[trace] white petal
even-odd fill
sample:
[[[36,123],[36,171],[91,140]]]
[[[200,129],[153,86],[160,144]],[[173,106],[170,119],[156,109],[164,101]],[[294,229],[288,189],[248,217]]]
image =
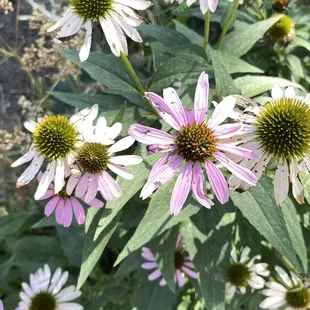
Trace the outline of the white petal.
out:
[[[272,281],[270,282],[265,283],[266,287],[270,288],[270,289],[279,293],[286,293],[287,290],[286,289],[282,284]]]
[[[80,48],[79,57],[81,62],[84,62],[88,58],[90,51],[91,46],[92,30],[92,26],[91,21],[88,20],[85,24],[86,32],[83,45],[81,49]]]
[[[36,127],[39,124],[34,121],[30,120],[25,122],[24,123],[24,127],[29,131],[32,133],[34,132]]]
[[[61,191],[65,184],[65,180],[64,173],[65,175],[64,161],[61,160],[56,163],[55,177],[54,175],[55,194],[56,194],[60,191]]]
[[[280,85],[274,84],[273,89],[272,87],[271,95],[273,99],[276,99],[283,98],[283,93],[280,87],[278,86]]]
[[[274,194],[276,202],[278,205],[283,203],[285,200],[288,194],[289,188],[289,172],[288,165],[285,163],[280,159],[278,165],[275,176],[274,183]]]
[[[132,146],[135,141],[135,139],[133,137],[129,136],[126,137],[118,141],[108,149],[109,154],[110,153],[114,153],[122,151],[127,149],[131,146]]]
[[[293,283],[289,276],[282,267],[279,266],[275,266],[275,269],[276,271],[279,275],[283,281],[288,287],[292,287],[293,285]]]
[[[118,122],[117,122],[107,129],[107,134],[110,139],[113,140],[121,133],[122,128],[122,124]]]
[[[112,164],[108,164],[108,168],[116,174],[120,176],[125,179],[131,180],[133,179],[133,175],[130,171],[123,167],[119,165]]]
[[[249,284],[252,288],[257,289],[262,289],[264,287],[265,281],[263,278],[259,276],[254,275],[250,277]]]
[[[34,197],[35,197],[36,200],[39,200],[46,192],[54,177],[56,168],[56,161],[53,161],[49,163],[40,181]]]
[[[127,165],[136,165],[142,162],[143,160],[140,156],[134,155],[122,155],[118,156],[115,156],[111,158],[110,159],[110,163],[126,166]]]
[[[63,17],[56,22],[53,26],[48,29],[47,28],[47,32],[51,32],[62,26],[68,19],[73,14],[71,9],[68,9],[65,13]]]
[[[32,161],[29,166],[18,179],[16,185],[18,187],[19,187],[23,186],[29,183],[36,175],[39,171],[43,163],[44,159],[44,157],[36,155],[32,160]]]
[[[282,296],[274,296],[272,297],[267,297],[264,301],[259,304],[260,308],[265,309],[270,309],[280,307],[286,304],[286,299]]]
[[[148,1],[140,0],[117,0],[115,1],[121,4],[125,5],[137,10],[144,10],[152,6],[152,3]]]
[[[298,171],[299,173],[297,161],[293,160],[292,160],[289,166],[290,174],[290,178],[292,185],[293,191],[293,195],[297,202],[301,204],[305,203],[304,202],[304,190],[303,186],[300,181],[298,177]]]
[[[240,261],[240,263],[245,263],[248,259],[250,257],[248,257],[251,250],[248,246],[244,248],[241,254]]]
[[[290,86],[286,88],[284,92],[284,97],[289,98],[295,98],[296,94],[296,93],[293,87]]]
[[[233,297],[236,291],[236,286],[233,285],[229,283],[226,287],[226,290],[227,298],[230,299]]]
[[[24,163],[28,162],[33,159],[36,154],[35,150],[34,149],[34,145],[31,145],[30,150],[25,154],[21,157],[11,164],[11,167],[16,167]]]

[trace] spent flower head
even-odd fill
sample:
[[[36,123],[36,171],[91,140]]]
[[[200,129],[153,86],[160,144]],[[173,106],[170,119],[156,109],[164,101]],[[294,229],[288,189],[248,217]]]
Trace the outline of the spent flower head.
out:
[[[237,100],[231,96],[227,97],[220,103],[216,107],[211,118],[205,121],[207,115],[209,86],[208,75],[203,72],[200,76],[197,85],[193,110],[187,110],[183,105],[175,90],[171,88],[164,89],[163,98],[154,93],[145,93],[146,97],[151,100],[159,115],[175,130],[175,135],[153,128],[140,125],[132,125],[128,133],[138,141],[147,145],[149,153],[164,153],[151,170],[149,177],[141,192],[141,197],[146,200],[154,191],[169,182],[181,167],[183,161],[184,165],[176,181],[170,203],[170,214],[178,215],[183,206],[191,189],[194,197],[201,205],[209,208],[214,204],[204,192],[204,176],[202,167],[204,167],[213,191],[219,201],[223,204],[227,202],[229,198],[228,185],[225,177],[219,168],[218,163],[226,168],[231,172],[252,185],[256,184],[256,179],[253,173],[246,168],[240,166],[228,158],[227,154],[233,154],[249,158],[256,157],[253,152],[238,146],[234,143],[226,142],[227,138],[235,135],[242,127],[241,123],[222,124],[231,112]]]
[[[184,274],[193,279],[197,279],[198,277],[195,271],[195,268],[185,248],[182,235],[180,233],[177,239],[175,253],[174,257],[175,271],[174,280],[180,288],[184,286]],[[159,267],[153,254],[149,248],[143,246],[142,251],[142,257],[148,261],[148,262],[142,264],[142,268],[148,270],[153,270],[151,274],[148,277],[149,280],[152,281],[157,279],[161,277],[159,284],[160,286],[164,286],[167,284],[166,280],[162,277],[162,273]]]
[[[35,195],[35,199],[40,199],[46,192],[50,184],[54,180],[56,195],[65,186],[65,174],[68,174],[70,170],[69,166],[72,162],[77,148],[81,144],[83,131],[88,127],[92,127],[92,122],[98,114],[98,106],[94,105],[93,107],[85,109],[74,115],[69,120],[67,117],[60,115],[46,116],[37,123],[33,121],[25,122],[25,126],[32,134],[33,142],[28,152],[13,163],[11,167],[15,167],[27,162],[31,161],[29,166],[19,178],[17,181],[17,187],[23,186],[29,183],[38,173],[44,162],[47,162],[47,167],[40,181]]]
[[[235,110],[232,117],[250,124],[246,131],[234,139],[240,140],[244,139],[244,147],[250,149],[258,154],[257,159],[240,159],[240,164],[252,170],[259,180],[271,158],[277,159],[277,168],[274,181],[274,191],[275,199],[278,204],[282,204],[286,198],[289,190],[289,182],[292,183],[294,197],[300,203],[304,203],[304,192],[303,187],[298,177],[300,170],[299,165],[305,163],[304,167],[309,174],[310,166],[310,124],[310,95],[305,98],[296,96],[294,89],[290,86],[283,92],[278,85],[274,85],[272,92],[272,100],[263,106],[249,105],[243,110]],[[233,176],[230,180],[230,187],[235,188],[247,189],[248,185],[236,177]]]
[[[133,9],[144,10],[151,6],[151,2],[143,0],[69,0],[69,8],[64,15],[49,31],[53,31],[61,27],[61,29],[58,33],[56,39],[60,40],[76,35],[82,28],[86,29],[85,39],[79,55],[81,61],[85,61],[89,55],[91,45],[92,31],[92,23],[99,24],[114,55],[119,56],[121,53],[128,54],[128,49],[125,34],[130,37],[133,41],[142,42],[142,38],[136,29],[143,21],[141,17],[135,13]]]
[[[285,15],[278,20],[269,30],[266,35],[273,41],[278,43],[282,45],[286,45],[290,43],[295,37],[296,36],[295,25],[294,21],[293,21],[289,16]]]

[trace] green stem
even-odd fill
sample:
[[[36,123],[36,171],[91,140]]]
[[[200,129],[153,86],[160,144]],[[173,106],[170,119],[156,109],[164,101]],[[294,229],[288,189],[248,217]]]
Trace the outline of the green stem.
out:
[[[142,96],[144,96],[145,91],[137,75],[128,58],[125,54],[121,52],[120,57],[123,61],[134,83],[137,89]],[[146,100],[151,109],[155,115],[159,115],[158,114],[150,100]]]
[[[210,26],[210,12],[209,10],[205,13],[205,17],[204,34],[204,49],[206,53],[208,49],[209,38]]]
[[[232,7],[232,8],[229,15],[227,20],[224,26],[221,34],[217,44],[216,47],[218,49],[219,49],[226,34],[229,29],[232,22],[237,9],[239,4],[239,0],[234,0]]]

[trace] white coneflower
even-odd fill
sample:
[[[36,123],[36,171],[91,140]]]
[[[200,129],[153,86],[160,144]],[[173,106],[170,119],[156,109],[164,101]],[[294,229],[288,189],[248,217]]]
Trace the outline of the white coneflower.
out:
[[[260,303],[260,308],[265,309],[272,309],[280,307],[285,306],[285,310],[308,310],[310,306],[310,292],[309,287],[310,283],[302,281],[297,275],[292,272],[289,274],[280,267],[275,265],[275,269],[279,277],[279,282],[272,281],[265,284],[267,288],[261,292],[267,297],[264,301]]]
[[[277,204],[282,204],[286,198],[289,190],[289,182],[291,182],[294,198],[300,203],[304,203],[304,192],[303,187],[298,177],[299,171],[299,164],[305,161],[308,173],[310,169],[310,111],[310,98],[309,94],[306,98],[297,97],[293,88],[289,86],[283,93],[279,86],[275,85],[272,90],[272,100],[263,106],[247,106],[243,112],[237,111],[231,116],[235,119],[238,118],[251,126],[245,127],[248,131],[240,138],[247,142],[243,146],[255,152],[259,156],[255,159],[243,159],[240,164],[244,167],[251,169],[258,179],[262,176],[264,170],[271,158],[275,158],[278,162],[274,182],[274,193]],[[237,188],[246,189],[250,186],[234,176],[233,176],[229,183],[231,188]]]
[[[33,143],[30,148],[29,152],[21,157],[12,164],[12,167],[16,167],[27,162],[32,161],[29,166],[17,180],[17,187],[23,186],[29,183],[38,173],[44,161],[47,161],[47,167],[40,181],[35,195],[35,199],[40,199],[46,192],[51,182],[54,180],[55,188],[55,193],[59,192],[65,184],[65,172],[69,170],[69,165],[72,161],[77,147],[81,145],[81,135],[88,127],[92,127],[92,122],[96,117],[98,113],[98,106],[94,105],[93,107],[84,109],[69,119],[67,117],[59,115],[47,116],[37,123],[33,121],[29,121],[25,123],[25,127],[32,133]]]
[[[79,32],[81,28],[86,28],[86,33],[84,43],[79,55],[81,61],[85,61],[89,55],[91,45],[92,29],[92,23],[99,23],[113,54],[119,57],[121,53],[128,54],[127,42],[126,39],[125,34],[130,37],[133,41],[142,42],[142,39],[135,27],[139,26],[143,20],[140,16],[135,13],[133,9],[144,10],[151,6],[151,2],[142,0],[69,0],[69,8],[61,19],[52,27],[47,31],[53,31],[60,27],[61,29],[57,35],[57,39],[61,40],[61,39],[73,36]]]
[[[76,290],[74,284],[63,289],[62,288],[68,280],[69,272],[63,272],[59,267],[55,272],[52,277],[49,265],[45,265],[43,269],[42,268],[38,269],[36,273],[30,275],[30,284],[22,283],[23,290],[20,294],[21,301],[19,302],[19,306],[16,310],[81,310],[85,309],[79,304],[71,302],[80,296],[81,292]]]
[[[227,273],[228,282],[226,284],[226,293],[228,298],[232,298],[237,291],[243,294],[245,294],[247,287],[250,287],[254,289],[261,289],[264,287],[265,281],[264,277],[268,277],[270,272],[267,269],[268,264],[264,263],[253,263],[257,260],[261,260],[261,256],[257,255],[252,258],[249,257],[250,249],[249,247],[245,247],[241,253],[239,261],[236,252],[236,248],[233,248],[231,252],[231,257],[232,263],[229,265]]]

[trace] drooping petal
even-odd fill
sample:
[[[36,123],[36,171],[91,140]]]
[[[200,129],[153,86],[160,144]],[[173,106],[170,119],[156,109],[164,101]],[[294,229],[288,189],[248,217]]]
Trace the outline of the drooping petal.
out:
[[[292,184],[293,194],[294,197],[298,203],[303,204],[304,202],[304,190],[303,186],[300,181],[298,177],[298,173],[299,173],[298,169],[298,165],[296,161],[294,160],[293,159],[290,163],[289,167],[290,173],[290,179]]]
[[[214,128],[214,136],[218,138],[219,139],[226,139],[231,137],[239,133],[239,132],[243,132],[241,130],[243,126],[241,123],[234,123],[232,124],[223,124],[218,126]]]
[[[113,178],[105,171],[103,171],[101,175],[99,177],[99,183],[98,181],[100,191],[103,197],[108,201],[120,198],[122,194],[122,192],[120,188]]]
[[[203,15],[204,14],[209,10],[209,0],[201,0],[199,1],[200,5],[200,9]]]
[[[65,200],[61,198],[58,203],[56,208],[55,215],[57,223],[60,223],[58,224],[63,225],[65,213]]]
[[[41,180],[39,182],[38,187],[34,196],[36,200],[38,200],[45,194],[51,183],[54,178],[56,167],[56,161],[53,161],[48,164],[46,169],[43,175]]]
[[[99,175],[97,174],[92,174],[84,200],[88,203],[88,202],[93,200],[96,196],[98,189],[98,181]]]
[[[125,168],[120,165],[110,164],[108,164],[108,168],[116,174],[120,176],[125,179],[131,180],[133,179],[133,175],[129,170]]]
[[[186,163],[176,181],[173,191],[170,203],[170,213],[173,215],[178,215],[184,204],[186,200],[190,190],[192,181],[192,169],[193,171],[192,163],[188,162],[189,163]]]
[[[87,20],[85,24],[86,32],[83,45],[81,49],[80,48],[79,57],[81,62],[82,62],[86,61],[89,55],[90,50],[91,46],[92,30],[92,25],[90,20]]]
[[[78,224],[84,224],[85,220],[85,212],[82,206],[78,200],[73,196],[71,197],[70,197],[73,210],[76,220]]]
[[[283,162],[280,158],[274,179],[274,193],[275,199],[277,204],[282,204],[286,198],[288,194],[289,188],[289,171],[287,163]]]
[[[158,279],[161,275],[161,271],[158,269],[155,270],[155,271],[151,273],[148,277],[149,280],[152,281]]]
[[[56,162],[55,172],[54,179],[55,191],[56,195],[59,191],[61,191],[65,184],[65,174],[64,161],[62,160],[60,160]]]
[[[249,284],[252,288],[256,289],[260,289],[264,288],[265,280],[261,277],[257,275],[252,275],[250,281],[249,279]]]
[[[31,145],[30,150],[28,152],[18,159],[11,164],[11,167],[16,167],[30,161],[35,157],[36,153],[34,149],[34,145]]]
[[[56,30],[58,28],[65,24],[68,19],[71,15],[73,15],[72,9],[69,8],[65,13],[62,18],[61,18],[51,27],[47,29],[47,32],[51,32]]]
[[[215,195],[221,204],[225,204],[229,199],[228,185],[226,180],[223,174],[220,170],[220,169],[216,167],[216,165],[209,160],[205,160],[205,167],[208,178],[213,191]]]
[[[85,195],[86,192],[88,188],[89,180],[89,176],[87,173],[83,175],[79,181],[75,189],[75,196],[79,198]]]
[[[175,272],[176,280],[178,284],[178,285],[180,288],[184,286],[184,279],[180,270],[178,268]]]
[[[285,284],[286,285],[289,287],[293,287],[293,283],[289,275],[288,274],[283,268],[279,266],[275,266],[274,268]]]
[[[147,263],[143,263],[141,266],[142,268],[148,270],[153,269],[159,266],[157,264],[156,262],[145,262]]]
[[[146,259],[147,260],[154,262],[156,261],[154,256],[150,249],[146,247],[143,247],[142,250],[142,257]]]
[[[217,142],[216,145],[217,149],[221,151],[240,156],[243,158],[257,158],[257,154],[251,150],[232,144]]]
[[[190,277],[194,279],[198,279],[198,276],[195,271],[192,270],[188,268],[183,265],[181,268],[184,273],[185,273]]]
[[[199,77],[197,85],[195,94],[194,107],[194,117],[197,124],[201,123],[205,120],[208,107],[209,86],[209,83],[208,74],[206,74],[203,71]]]
[[[133,138],[141,143],[148,144],[148,145],[155,144],[160,144],[165,145],[174,144],[175,142],[175,138],[169,134],[163,131],[154,128],[141,125],[131,125],[129,129],[129,133]]]
[[[101,208],[105,205],[104,204],[103,202],[96,198],[95,198],[87,203],[89,204],[89,205],[96,208]]]
[[[207,208],[211,208],[212,204],[213,206],[214,204],[204,192],[203,188],[204,184],[204,179],[203,172],[201,168],[200,163],[195,163],[194,167],[193,168],[193,172],[192,187],[193,197],[202,205]]]
[[[70,15],[72,16],[69,15],[67,20],[64,25],[57,34],[57,38],[61,38],[68,37],[75,35],[81,28],[83,24],[83,19],[75,14]]]
[[[73,214],[71,200],[72,199],[68,198],[66,199],[65,200],[64,215],[63,222],[63,226],[65,227],[69,227],[71,225]]]
[[[78,182],[79,182],[79,178],[75,177],[76,176],[71,175],[68,180],[66,187],[66,191],[67,195],[71,195]]]
[[[50,216],[54,211],[60,199],[61,198],[57,196],[55,197],[48,202],[45,207],[45,212],[44,212],[46,216]]]
[[[208,0],[209,6],[210,11],[213,13],[216,11],[218,4],[218,0]]]

